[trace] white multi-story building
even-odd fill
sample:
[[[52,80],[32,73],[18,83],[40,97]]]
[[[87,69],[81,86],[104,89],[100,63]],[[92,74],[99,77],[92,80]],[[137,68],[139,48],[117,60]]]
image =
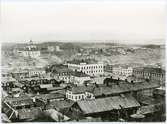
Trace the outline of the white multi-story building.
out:
[[[103,63],[99,62],[87,61],[74,60],[70,62],[67,62],[68,68],[74,70],[72,71],[77,71],[82,72],[91,76],[97,76],[102,75],[104,74],[104,70]]]
[[[36,58],[40,56],[40,51],[37,47],[36,44],[35,46],[31,40],[30,43],[28,45],[21,49],[19,49],[16,51],[14,52],[22,56],[27,57]]]
[[[127,76],[131,76],[133,72],[133,68],[128,66],[113,66],[112,71],[113,74],[116,75]]]

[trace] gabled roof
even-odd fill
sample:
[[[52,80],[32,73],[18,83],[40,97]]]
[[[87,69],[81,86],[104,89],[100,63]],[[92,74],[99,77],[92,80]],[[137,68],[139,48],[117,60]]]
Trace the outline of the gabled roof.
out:
[[[12,105],[13,106],[19,106],[30,105],[34,104],[32,99],[30,99],[32,98],[26,95],[21,95],[23,96],[16,97],[12,97],[6,96],[8,97],[4,98],[4,101]]]
[[[62,64],[58,64],[56,65],[52,65],[51,70],[55,73],[69,73],[73,71],[67,67],[69,66],[67,66]]]
[[[4,101],[8,102],[12,101],[10,102],[15,101],[28,100],[30,99],[31,101],[31,97],[27,95],[23,94],[19,94],[21,95],[18,97],[14,97],[8,96],[4,98]]]
[[[142,107],[138,109],[137,113],[144,114],[148,114],[153,113],[159,111],[160,111],[161,105],[161,104],[157,105],[152,105],[142,106]]]
[[[127,95],[123,96],[118,96],[102,98],[91,100],[77,101],[77,103],[80,108],[83,112],[85,114],[89,114],[102,112],[114,110],[118,110],[124,108],[129,108],[136,107],[140,106],[140,105],[135,98],[130,95]]]
[[[70,91],[74,94],[78,94],[88,92],[92,92],[92,91],[94,87],[95,86],[87,86],[81,85],[83,86],[75,86],[70,88],[69,91]]]
[[[42,84],[41,83],[40,88],[52,88],[54,86],[51,84]]]
[[[48,109],[53,108],[58,109],[56,110],[66,109],[64,108],[69,108],[76,102],[74,102],[70,100],[63,100],[59,101],[56,101],[50,102],[47,106]]]
[[[136,67],[138,68],[134,68],[134,70],[139,70],[144,72],[153,73],[165,73],[165,70],[161,68],[151,67]]]
[[[24,84],[17,82],[15,83],[14,84],[14,85],[20,88],[24,86]]]
[[[47,91],[53,91],[62,90],[66,88],[61,86],[59,87],[47,87]]]
[[[1,78],[1,82],[5,83],[10,82],[16,82],[16,79],[11,77],[6,77],[8,78]]]
[[[73,76],[78,77],[88,77],[90,76],[82,72],[74,71],[70,74]]]
[[[148,82],[144,81],[144,82],[131,83],[125,82],[121,82],[118,84],[111,83],[111,85],[109,86],[101,85],[97,85],[99,86],[93,89],[95,90],[92,90],[92,93],[96,96],[100,96],[104,94],[105,95],[118,94],[127,92],[134,91],[142,90],[152,88],[156,88],[160,86],[161,85],[157,83],[152,81]]]
[[[17,110],[18,114],[18,118],[22,120],[25,119],[33,119],[38,118],[38,117],[42,112],[41,108],[37,107],[36,108],[28,109],[23,109]]]
[[[37,95],[36,98],[42,99],[46,100],[53,99],[65,98],[66,97],[62,94],[56,93],[52,93],[50,94],[45,94]]]
[[[93,59],[86,59],[82,60],[76,59],[75,60],[69,61],[67,61],[67,63],[80,65],[82,63],[90,64],[94,64],[98,63],[97,60]]]
[[[115,94],[119,94],[127,92],[134,91],[143,90],[153,88],[157,88],[161,85],[154,81],[148,81],[150,82],[145,81],[143,82],[131,83],[123,81],[120,81],[118,84],[111,82],[111,85],[107,86],[103,84],[97,84],[97,86],[92,85],[84,86],[75,86],[74,88],[74,86],[69,89],[68,90],[72,92],[74,94],[78,94],[88,92],[90,92],[94,94],[94,96],[108,95]]]

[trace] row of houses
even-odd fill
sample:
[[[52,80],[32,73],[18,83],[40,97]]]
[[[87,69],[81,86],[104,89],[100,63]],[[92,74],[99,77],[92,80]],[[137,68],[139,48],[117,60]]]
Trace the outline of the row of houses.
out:
[[[164,83],[165,81],[165,70],[161,69],[162,68],[157,68],[143,67],[137,67],[139,68],[134,68],[133,71],[133,75],[137,77],[137,78],[141,78],[146,79],[154,80]]]
[[[45,70],[42,68],[32,68],[30,69],[18,69],[12,70],[8,72],[2,72],[2,78],[5,78],[12,77],[16,79],[30,78],[33,77],[44,77],[46,74]]]
[[[142,95],[151,96],[153,95],[153,90],[154,88],[158,88],[160,85],[159,83],[155,82],[148,82],[146,81],[138,83],[129,83],[125,81],[121,81],[117,83],[110,82],[110,84],[109,85],[105,84],[97,84],[85,86],[80,86],[72,87],[68,89],[67,88],[66,95],[67,99],[74,100],[72,101],[77,101],[81,100],[90,99],[101,98],[101,97],[117,95],[127,93],[132,93],[137,99],[137,97]]]
[[[18,97],[11,97],[9,96],[3,99],[3,111],[10,119],[15,121],[18,119],[22,120],[29,119],[38,118],[39,114],[47,110],[53,109],[59,112],[68,117],[72,120],[81,120],[87,117],[100,118],[105,120],[110,119],[114,119],[118,120],[120,118],[130,118],[130,116],[140,110],[144,114],[151,113],[145,109],[144,111],[143,104],[150,105],[150,103],[148,103],[149,99],[147,97],[147,102],[141,99],[140,95],[149,97],[159,93],[164,99],[164,95],[157,91],[159,86],[160,85],[155,82],[148,83],[144,82],[140,84],[129,84],[122,82],[118,84],[110,85],[111,86],[99,85],[95,84],[94,86],[84,86],[70,87],[63,90],[67,91],[63,95],[62,92],[53,93],[45,94],[40,94],[34,95],[30,97],[26,95],[21,95]],[[152,91],[149,94],[144,91]],[[155,88],[156,92],[152,92]],[[157,101],[153,103],[157,105]],[[110,115],[109,117],[105,115]],[[155,110],[158,111],[160,110]]]
[[[80,71],[69,69],[67,65],[62,65],[63,64],[59,65],[54,65],[51,69],[50,71],[52,72],[51,75],[51,77],[53,77],[57,80],[62,80],[66,82],[67,83],[71,83],[79,85],[83,85],[85,83],[83,82],[89,81],[91,80],[90,75],[87,74],[81,71]]]
[[[124,76],[124,80],[125,79],[130,76],[133,76],[139,79],[146,79],[155,80],[161,82],[163,82],[164,84],[165,80],[165,70],[161,69],[163,68],[153,67],[146,67],[144,66],[132,67],[128,65],[106,65],[104,69],[105,69],[105,72],[107,72],[111,75],[112,73],[113,77],[115,74],[116,76],[122,78],[120,77]]]

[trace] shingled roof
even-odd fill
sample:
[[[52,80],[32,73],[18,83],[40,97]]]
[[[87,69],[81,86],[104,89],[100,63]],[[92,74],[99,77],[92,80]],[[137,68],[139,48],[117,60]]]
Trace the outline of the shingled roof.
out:
[[[26,95],[21,95],[23,96],[15,97],[11,97],[7,96],[9,97],[4,98],[4,102],[6,102],[12,105],[13,106],[19,106],[30,105],[34,104],[32,99],[30,99],[32,98]]]
[[[122,108],[126,108],[139,107],[140,105],[135,98],[130,95],[127,95],[123,96],[118,96],[102,98],[97,99],[93,100],[77,101],[77,103],[80,108],[83,112],[85,114],[89,114],[102,112],[114,110],[118,110]]]
[[[59,110],[71,107],[75,102],[74,102],[70,100],[62,100],[60,101],[56,101],[50,102],[47,106],[48,109],[53,109],[54,108],[58,110]]]
[[[91,92],[93,90],[94,86],[86,86],[82,85],[84,86],[75,86],[70,88],[69,91],[70,91],[74,94],[84,93],[87,92]]]
[[[94,96],[109,95],[113,94],[117,94],[126,93],[126,92],[142,90],[152,88],[156,88],[160,86],[161,85],[156,82],[151,81],[149,82],[143,81],[145,82],[131,83],[123,81],[121,81],[117,84],[113,83],[112,82],[110,86],[107,86],[103,84],[97,84],[97,86],[90,85],[86,86],[78,86],[72,87],[69,89],[73,94],[77,94],[81,93],[90,92],[94,94]]]
[[[37,107],[35,108],[27,109],[23,109],[17,110],[18,114],[18,118],[22,120],[25,119],[33,119],[38,118],[38,117],[42,112],[41,108]]]
[[[54,99],[65,98],[65,95],[57,93],[53,93],[49,94],[44,94],[38,95],[35,97],[41,99],[45,100]]]

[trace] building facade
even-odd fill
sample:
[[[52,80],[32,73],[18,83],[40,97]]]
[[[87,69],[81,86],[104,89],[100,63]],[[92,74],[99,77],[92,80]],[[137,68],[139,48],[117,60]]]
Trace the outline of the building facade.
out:
[[[131,76],[133,72],[133,68],[128,66],[113,66],[112,71],[112,73],[116,75],[127,76]]]
[[[95,99],[94,94],[93,96],[93,92],[92,94],[90,90],[89,92],[89,88],[91,87],[81,86],[77,86],[79,87],[73,87],[67,90],[66,93],[66,98],[72,100],[72,101],[76,101],[88,99]]]
[[[99,62],[82,61],[76,60],[74,61],[68,62],[67,64],[69,69],[73,69],[71,70],[76,71],[82,72],[91,76],[97,76],[102,75],[104,74],[104,70],[103,63]]]
[[[23,48],[18,49],[14,50],[14,53],[20,55],[21,56],[33,58],[36,58],[40,56],[40,51],[35,44],[34,45],[32,41],[30,41],[29,44],[28,44]]]
[[[73,80],[74,84],[79,85],[85,85],[83,84],[91,80],[90,76],[82,72],[80,72],[74,71],[71,76],[73,77]]]
[[[38,77],[45,76],[46,73],[44,69],[38,68],[34,68],[36,69],[30,69],[28,70],[29,74],[29,77],[37,76]]]
[[[61,80],[66,82],[67,83],[73,82],[74,78],[72,75],[73,71],[69,69],[66,65],[58,64],[59,65],[54,65],[50,68],[51,74],[51,76],[55,78],[55,79],[60,81]]]
[[[165,70],[164,70],[160,68],[145,67],[141,67],[139,68],[134,68],[133,71],[133,75],[137,77],[137,78],[141,78],[146,79],[155,80],[161,82],[165,82]]]

